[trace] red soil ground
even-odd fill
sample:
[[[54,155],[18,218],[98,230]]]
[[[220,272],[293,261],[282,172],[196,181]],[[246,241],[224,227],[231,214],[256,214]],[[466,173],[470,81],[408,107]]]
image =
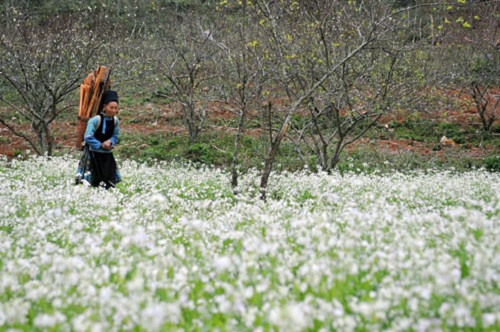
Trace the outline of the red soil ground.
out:
[[[412,140],[394,139],[375,139],[363,138],[351,146],[349,150],[364,147],[387,153],[400,153],[410,151],[426,157],[453,158],[459,156],[465,156],[473,158],[481,158],[492,153],[500,153],[500,147],[492,146],[479,147],[478,144],[467,143],[451,146],[443,145],[440,150],[434,149],[439,142],[426,143]],[[174,110],[164,109],[157,105],[146,105],[137,110],[125,109],[120,117],[122,122],[121,131],[131,133],[164,133],[169,136],[176,135],[188,135],[184,128],[174,124],[180,115]],[[455,99],[464,98],[461,109],[418,113],[419,119],[427,118],[427,120],[459,123],[462,127],[473,126],[481,129],[479,116],[472,103],[463,96],[457,93]],[[76,121],[66,121],[53,123],[55,138],[55,152],[76,152],[75,144],[76,138]],[[26,154],[28,150],[34,151],[25,140],[12,134],[13,133],[0,123],[0,154],[11,158],[19,154]],[[400,114],[394,115],[389,114],[382,118],[378,127],[384,129],[384,125],[396,122],[401,123],[411,114]],[[215,108],[210,116],[224,120],[229,120],[233,115],[225,111]],[[210,130],[217,130],[223,132],[227,132],[233,129],[226,126],[210,126]],[[254,135],[259,135],[259,129],[249,130],[245,134]],[[500,89],[492,91],[494,96],[500,95]],[[497,118],[500,118],[500,110],[497,110]],[[133,118],[130,114],[134,114]]]

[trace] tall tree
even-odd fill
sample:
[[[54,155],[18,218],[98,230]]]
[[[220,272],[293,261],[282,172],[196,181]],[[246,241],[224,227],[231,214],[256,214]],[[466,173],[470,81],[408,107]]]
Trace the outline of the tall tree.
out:
[[[16,135],[25,139],[38,155],[51,155],[53,151],[54,139],[51,123],[68,107],[60,105],[72,91],[78,88],[82,78],[95,58],[99,45],[93,32],[86,29],[81,15],[68,15],[63,18],[58,16],[50,17],[39,17],[25,14],[20,11],[14,11],[9,15],[10,23],[6,26],[8,30],[0,36],[0,77],[8,86],[8,93],[0,94],[0,101],[7,105],[7,111],[0,113],[0,122]]]
[[[261,196],[265,198],[269,177],[279,148],[292,123],[292,119],[308,102],[312,107],[312,123],[317,120],[318,113],[324,115],[333,114],[333,118],[337,117],[334,129],[340,139],[333,156],[324,166],[328,168],[333,167],[338,160],[339,151],[346,145],[347,134],[353,135],[348,140],[358,139],[372,126],[384,110],[392,77],[392,68],[399,52],[391,50],[396,48],[398,40],[392,34],[401,23],[399,19],[409,12],[409,8],[394,9],[390,2],[377,0],[363,1],[334,1],[318,0],[305,3],[294,1],[279,1],[255,1],[260,11],[262,40],[267,41],[265,52],[276,61],[277,68],[275,83],[289,97],[286,106],[274,110],[272,99],[267,105],[269,118],[280,119],[271,126],[277,128],[270,137],[271,143],[265,160],[260,182]],[[379,65],[387,68],[378,74],[376,81],[370,71],[383,60]],[[322,107],[315,104],[321,100]]]
[[[246,2],[242,2],[238,15],[225,15],[224,10],[221,11],[222,15],[221,20],[225,22],[223,29],[214,36],[214,42],[222,51],[223,74],[221,76],[221,95],[225,103],[225,108],[235,115],[238,121],[236,130],[231,170],[231,183],[234,189],[238,186],[238,178],[239,174],[238,167],[240,163],[239,156],[241,141],[245,134],[248,118],[253,117],[256,107],[262,100],[262,90],[269,78],[263,63],[263,57],[260,46],[255,34],[258,29],[255,13],[255,8]]]
[[[212,29],[206,27],[208,19],[191,13],[179,21],[175,29],[170,30],[171,34],[162,41],[153,60],[158,71],[159,80],[162,85],[157,95],[166,98],[179,104],[182,112],[182,119],[192,141],[197,141],[205,123],[210,107],[210,103],[214,98],[215,81],[220,73],[218,69],[220,48],[213,44]]]
[[[500,28],[498,24],[500,16],[500,1],[473,1],[451,8],[446,14],[446,22],[440,27],[443,32],[442,43],[443,52],[442,67],[442,75],[447,78],[449,88],[461,91],[472,100],[473,106],[480,120],[481,126],[479,130],[483,138],[487,137],[491,132],[493,124],[500,119],[500,97],[498,90],[500,83]],[[456,43],[461,43],[458,48]]]

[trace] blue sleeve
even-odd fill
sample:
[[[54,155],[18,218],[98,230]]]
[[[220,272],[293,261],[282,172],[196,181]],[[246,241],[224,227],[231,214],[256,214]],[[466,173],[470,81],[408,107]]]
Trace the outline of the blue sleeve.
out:
[[[89,144],[92,149],[97,150],[101,147],[101,142],[96,139],[94,135],[94,134],[97,129],[97,125],[99,120],[97,115],[88,121],[86,129],[84,136],[84,139],[87,144]]]
[[[116,146],[118,142],[120,134],[120,129],[119,127],[120,121],[116,116],[116,122],[114,128],[113,136],[110,139],[112,143],[112,146]]]

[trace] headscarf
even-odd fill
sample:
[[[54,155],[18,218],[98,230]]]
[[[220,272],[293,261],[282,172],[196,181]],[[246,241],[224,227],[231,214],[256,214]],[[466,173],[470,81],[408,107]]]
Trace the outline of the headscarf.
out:
[[[109,103],[110,102],[114,101],[118,103],[119,101],[118,94],[116,91],[112,90],[107,90],[105,91],[104,91],[101,102],[101,105],[104,105]]]

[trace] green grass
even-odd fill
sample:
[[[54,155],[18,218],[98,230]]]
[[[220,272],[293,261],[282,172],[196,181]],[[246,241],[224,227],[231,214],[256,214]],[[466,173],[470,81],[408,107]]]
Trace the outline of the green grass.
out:
[[[187,136],[169,136],[161,133],[151,134],[129,134],[125,131],[122,136],[121,144],[115,152],[119,158],[131,158],[142,162],[157,161],[174,161],[185,160],[200,164],[230,167],[232,162],[234,147],[234,135],[213,132],[201,134],[198,141],[193,143]],[[468,153],[468,145],[463,145],[461,149],[447,150],[445,155],[432,154],[422,155],[416,152],[403,149],[395,153],[378,149],[374,146],[362,145],[348,152],[344,151],[336,168],[342,171],[398,171],[434,168],[448,168],[453,167],[459,170],[465,170],[484,167],[492,171],[500,171],[500,162],[494,148],[484,159],[471,157]],[[239,156],[240,169],[261,168],[269,145],[265,138],[244,136],[241,141]],[[298,158],[294,145],[285,140],[280,148],[274,164],[274,169],[278,171],[303,169],[303,161]],[[435,143],[434,147],[435,153],[442,149],[435,136],[420,138],[421,141]],[[309,167],[314,171],[316,157],[311,154],[308,158]],[[456,126],[452,125],[446,130],[456,131]],[[401,139],[404,135],[393,134]],[[415,135],[404,136],[418,138]],[[463,137],[456,134],[455,138]]]

